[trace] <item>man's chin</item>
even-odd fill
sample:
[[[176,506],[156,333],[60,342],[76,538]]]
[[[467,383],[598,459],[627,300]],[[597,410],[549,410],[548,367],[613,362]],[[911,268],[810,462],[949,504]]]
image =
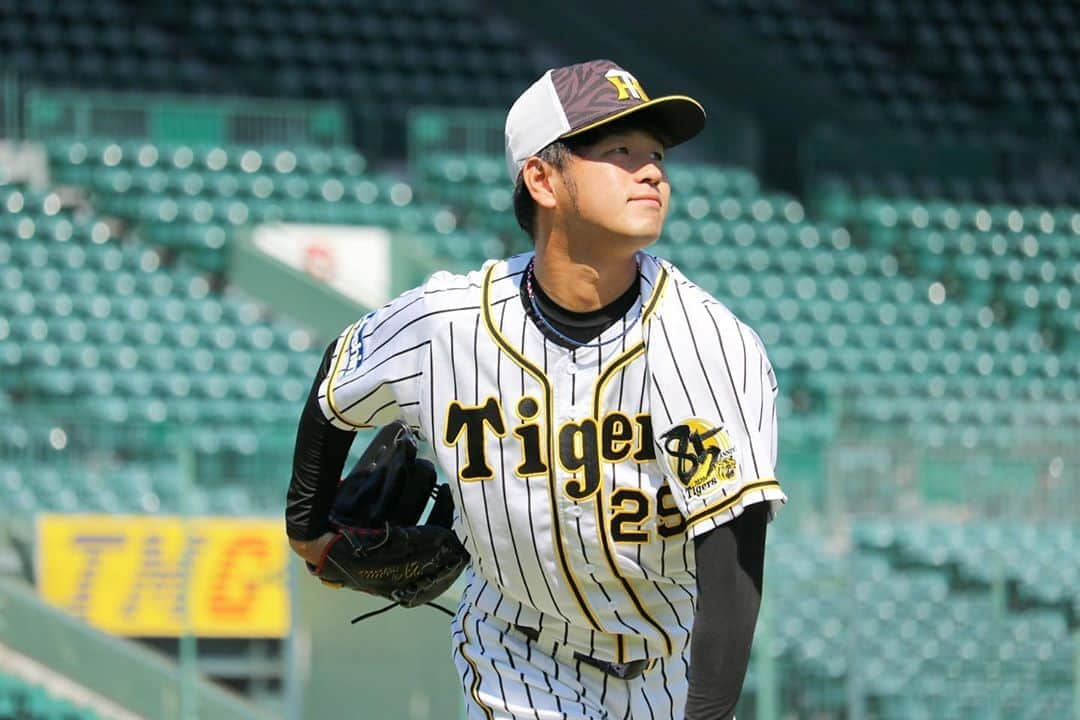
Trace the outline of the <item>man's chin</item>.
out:
[[[642,247],[646,247],[655,243],[659,238],[661,234],[659,231],[653,230],[643,232],[628,236],[628,241],[639,245]]]
[[[617,245],[623,249],[635,251],[645,249],[656,242],[657,237],[650,235],[646,236],[624,235],[620,239]]]
[[[609,238],[605,243],[611,243],[610,247],[615,247],[639,249],[645,248],[653,244],[659,239],[661,232],[655,228],[634,228],[625,230],[621,232],[609,230],[605,235]]]

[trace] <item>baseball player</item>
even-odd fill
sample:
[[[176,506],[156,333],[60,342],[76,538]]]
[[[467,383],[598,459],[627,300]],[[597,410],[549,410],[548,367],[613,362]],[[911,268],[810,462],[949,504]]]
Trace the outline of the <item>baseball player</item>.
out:
[[[766,524],[785,497],[774,474],[777,443],[775,377],[758,335],[672,265],[645,251],[660,236],[672,193],[664,167],[665,151],[699,133],[706,117],[699,102],[681,95],[651,98],[633,75],[609,60],[597,60],[548,71],[517,99],[506,116],[506,153],[518,221],[534,240],[534,251],[492,262],[464,276],[441,273],[349,326],[328,348],[300,422],[286,528],[295,551],[316,566],[328,542],[327,511],[355,431],[402,419],[430,444],[456,501],[453,529],[469,554],[465,587],[452,626],[452,650],[470,719],[701,719],[732,718],[747,666],[760,599]]]

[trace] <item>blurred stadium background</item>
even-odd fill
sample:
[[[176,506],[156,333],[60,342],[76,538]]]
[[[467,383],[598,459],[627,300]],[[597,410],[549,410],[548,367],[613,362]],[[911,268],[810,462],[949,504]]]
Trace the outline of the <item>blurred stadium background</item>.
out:
[[[445,617],[430,611],[396,612],[353,628],[348,619],[374,604],[317,587],[286,554],[281,519],[296,418],[323,347],[347,321],[440,268],[463,269],[527,247],[514,222],[502,158],[502,113],[518,92],[548,67],[606,55],[629,67],[652,93],[687,90],[710,109],[709,129],[670,162],[676,201],[656,253],[670,258],[761,332],[782,388],[780,475],[792,500],[770,531],[767,590],[739,719],[1080,718],[1080,401],[1080,5],[1074,0],[683,0],[655,4],[596,1],[572,10],[553,0],[257,0],[142,3],[126,0],[0,1],[0,719],[357,717],[378,720],[457,718],[460,693],[450,664]]]

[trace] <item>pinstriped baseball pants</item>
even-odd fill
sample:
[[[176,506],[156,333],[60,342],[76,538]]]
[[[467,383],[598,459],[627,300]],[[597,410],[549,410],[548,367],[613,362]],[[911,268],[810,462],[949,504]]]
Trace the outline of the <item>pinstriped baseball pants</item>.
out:
[[[621,680],[576,659],[572,650],[541,637],[534,643],[509,623],[463,604],[452,622],[452,654],[464,689],[467,720],[683,720],[687,688],[687,658],[678,656],[659,660],[640,676],[631,680]]]

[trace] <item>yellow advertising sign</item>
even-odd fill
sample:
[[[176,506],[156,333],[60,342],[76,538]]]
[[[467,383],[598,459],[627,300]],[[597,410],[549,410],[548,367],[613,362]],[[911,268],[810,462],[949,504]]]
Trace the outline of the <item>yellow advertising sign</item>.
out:
[[[42,598],[101,629],[116,634],[137,636],[278,637],[288,634],[290,609],[287,582],[287,552],[282,526],[279,520],[202,517],[44,514],[37,521],[37,584]]]

